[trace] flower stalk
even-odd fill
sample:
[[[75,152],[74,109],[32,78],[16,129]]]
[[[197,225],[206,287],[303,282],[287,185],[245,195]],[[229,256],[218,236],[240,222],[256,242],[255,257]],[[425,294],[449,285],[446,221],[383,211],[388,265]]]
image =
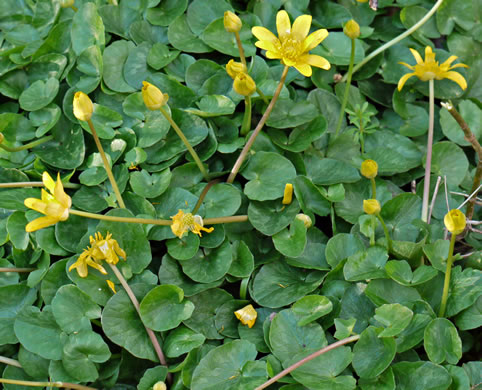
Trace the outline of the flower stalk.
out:
[[[392,241],[387,227],[380,213],[375,213],[376,216],[380,222],[384,231],[385,236],[387,241],[387,249],[389,253],[392,252],[393,244],[392,246]]]
[[[360,338],[360,335],[354,335],[336,342],[315,352],[295,363],[289,367],[279,373],[269,380],[263,384],[257,387],[255,390],[262,390],[275,383],[280,379],[301,366],[306,363],[323,354],[346,344],[356,341]]]
[[[248,141],[242,150],[232,169],[230,174],[227,180],[227,183],[233,183],[234,180],[256,138],[262,129],[272,111],[277,100],[280,94],[288,73],[289,67],[285,65],[280,81],[275,92],[271,101],[262,117],[260,121],[251,135]]]
[[[433,142],[434,120],[434,81],[432,78],[429,82],[429,123],[427,143],[427,149],[425,169],[424,186],[423,192],[422,209],[422,220],[427,223],[428,220],[428,210],[430,190],[430,180],[431,168],[432,154]]]
[[[245,111],[243,119],[243,121],[240,134],[244,136],[249,133],[251,126],[252,107],[251,102],[251,97],[246,95],[245,100]]]
[[[12,379],[0,378],[0,383],[12,384],[21,386],[40,387],[52,387],[72,389],[81,390],[96,390],[95,388],[78,384],[71,383],[65,382],[46,382],[30,381],[18,380]]]
[[[44,187],[44,183],[42,182],[12,182],[8,183],[0,183],[0,188],[16,188],[35,187]],[[63,183],[64,188],[77,189],[81,187],[81,185],[80,184],[72,183]]]
[[[8,152],[17,152],[33,148],[40,145],[45,143],[53,139],[54,137],[53,135],[50,135],[46,136],[21,146],[15,147],[11,147],[7,146],[2,143],[0,143],[0,148],[1,148]]]
[[[450,283],[452,266],[454,261],[454,255],[453,257],[454,248],[455,244],[456,234],[452,233],[451,236],[448,255],[447,262],[446,270],[445,274],[443,291],[441,300],[441,304],[439,312],[439,317],[444,317],[447,303]]]
[[[27,273],[37,270],[34,268],[17,268],[11,267],[13,268],[5,267],[0,267],[0,272],[12,272],[23,273]]]

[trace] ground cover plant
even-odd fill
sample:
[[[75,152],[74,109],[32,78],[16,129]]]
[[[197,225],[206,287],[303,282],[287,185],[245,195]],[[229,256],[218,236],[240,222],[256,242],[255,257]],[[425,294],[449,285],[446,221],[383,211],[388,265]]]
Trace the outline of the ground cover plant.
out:
[[[465,390],[482,388],[482,368],[479,329],[482,324],[481,213],[479,192],[482,179],[480,46],[480,0],[319,0],[226,1],[222,0],[1,0],[0,7],[0,379],[4,389],[53,388],[89,389],[298,390]]]

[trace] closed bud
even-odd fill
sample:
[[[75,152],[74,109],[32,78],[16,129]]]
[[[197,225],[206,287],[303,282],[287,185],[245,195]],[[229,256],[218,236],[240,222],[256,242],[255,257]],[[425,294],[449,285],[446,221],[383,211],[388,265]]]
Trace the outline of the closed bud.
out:
[[[63,8],[68,8],[73,6],[75,0],[60,0],[60,6]]]
[[[169,98],[168,94],[163,94],[159,88],[149,82],[143,81],[142,94],[143,99],[145,104],[148,109],[153,110],[157,110],[161,107],[166,104]]]
[[[466,226],[466,217],[464,213],[457,209],[453,209],[447,213],[444,218],[444,223],[447,230],[453,234],[457,235],[463,232]]]
[[[226,11],[224,14],[224,26],[226,31],[234,33],[239,32],[242,26],[242,22],[238,16],[234,13],[230,11]]]
[[[293,186],[291,183],[287,183],[285,186],[283,199],[281,204],[288,205],[292,202],[293,190]]]
[[[369,159],[364,161],[361,165],[361,169],[360,170],[362,175],[368,179],[371,179],[376,177],[378,172],[378,166],[376,162],[373,160]]]
[[[233,87],[234,90],[239,94],[245,96],[249,96],[253,94],[256,90],[256,85],[254,81],[248,74],[244,73],[239,73],[234,80]]]
[[[352,39],[357,39],[360,35],[360,28],[358,24],[355,20],[351,19],[345,25],[343,31],[345,35]]]
[[[312,221],[310,217],[308,215],[300,213],[296,215],[296,219],[301,220],[304,224],[307,229],[311,227],[312,225]]]
[[[229,76],[234,80],[239,73],[247,73],[247,69],[245,65],[239,62],[235,62],[235,61],[231,59],[226,66],[226,70]]]
[[[166,384],[162,381],[157,382],[153,387],[153,390],[167,390]]]
[[[89,97],[84,93],[80,91],[75,93],[73,103],[73,112],[75,117],[80,120],[84,121],[88,121],[92,117],[93,109],[93,104]]]
[[[375,199],[369,199],[363,201],[363,209],[365,213],[370,215],[377,214],[380,212],[381,208],[379,201]]]

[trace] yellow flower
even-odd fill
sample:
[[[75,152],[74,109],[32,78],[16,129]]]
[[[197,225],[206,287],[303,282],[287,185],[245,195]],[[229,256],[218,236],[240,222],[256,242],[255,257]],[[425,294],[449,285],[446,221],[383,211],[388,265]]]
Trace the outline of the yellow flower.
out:
[[[451,56],[443,63],[439,65],[438,61],[435,61],[435,54],[430,46],[425,47],[425,60],[423,60],[418,52],[410,47],[410,50],[417,63],[413,66],[403,62],[398,62],[414,71],[414,72],[406,74],[399,80],[398,89],[400,92],[401,90],[408,79],[413,76],[417,76],[420,80],[425,81],[436,79],[437,80],[441,80],[445,78],[449,79],[455,82],[464,90],[467,88],[467,83],[463,76],[457,72],[451,70],[456,68],[463,67],[468,68],[467,65],[460,63],[451,66],[452,62],[459,58],[456,56]]]
[[[47,216],[38,218],[27,224],[25,228],[27,232],[32,232],[55,224],[60,221],[64,221],[68,219],[69,213],[69,209],[72,203],[71,199],[65,192],[59,174],[58,174],[56,183],[47,172],[44,172],[42,177],[43,183],[49,192],[48,192],[43,189],[41,191],[41,199],[33,198],[28,198],[24,200],[25,206],[46,215]]]
[[[101,261],[96,260],[93,255],[93,248],[88,248],[84,250],[82,254],[79,256],[78,260],[69,267],[69,273],[73,269],[77,269],[77,272],[80,277],[84,278],[88,276],[88,265],[96,269],[100,272],[106,276],[107,272],[101,264]]]
[[[320,44],[328,35],[327,29],[320,29],[308,35],[310,29],[312,18],[310,15],[300,15],[294,22],[292,28],[289,17],[286,11],[282,10],[277,13],[276,23],[278,34],[278,38],[266,28],[258,26],[252,28],[253,35],[260,40],[254,45],[266,51],[266,57],[272,59],[280,59],[283,64],[287,66],[294,67],[302,74],[307,77],[312,76],[312,71],[311,66],[315,66],[326,70],[330,69],[330,63],[323,57],[307,53]]]
[[[249,329],[253,327],[256,321],[257,317],[257,313],[253,306],[250,304],[234,312],[235,315],[238,320],[244,325],[248,325]]]
[[[376,177],[378,172],[378,166],[377,164],[374,160],[368,159],[361,164],[361,168],[360,170],[362,175],[367,178],[371,179]]]
[[[242,26],[242,22],[238,16],[234,13],[230,11],[226,11],[224,14],[224,26],[226,31],[234,33],[240,31]]]
[[[93,249],[93,255],[96,260],[106,260],[110,264],[116,265],[119,260],[119,255],[126,260],[126,254],[124,250],[120,248],[118,242],[114,239],[112,239],[112,234],[107,233],[105,240],[101,233],[97,232],[95,235],[95,239],[90,235],[90,243]]]
[[[80,91],[75,93],[73,103],[73,112],[75,117],[80,120],[84,121],[88,121],[92,117],[93,109],[93,104],[90,98],[84,93]]]
[[[161,381],[157,382],[153,387],[153,390],[166,390],[167,388],[165,383],[166,382]]]
[[[235,78],[233,84],[233,89],[239,94],[243,96],[249,96],[253,94],[256,90],[256,84],[254,80],[246,73],[238,73]]]
[[[174,216],[170,216],[173,220],[171,227],[172,232],[178,237],[181,238],[189,231],[199,235],[200,237],[202,236],[201,231],[205,231],[208,233],[212,232],[214,229],[213,227],[209,228],[204,228],[202,218],[198,215],[193,215],[190,213],[185,213],[181,210]]]
[[[231,59],[226,66],[226,70],[229,76],[234,80],[239,73],[247,73],[247,69],[245,65],[243,63],[237,62],[236,62],[232,59]]]
[[[281,204],[288,205],[292,202],[293,189],[293,185],[291,183],[287,183],[285,186],[283,199]]]
[[[169,98],[167,94],[161,92],[161,90],[154,85],[146,81],[143,81],[142,94],[143,99],[145,104],[148,109],[153,110],[158,110],[162,106],[166,104]]]
[[[464,213],[457,209],[452,209],[445,215],[444,219],[444,223],[447,230],[453,234],[457,235],[463,232],[466,226],[466,217]]]
[[[345,24],[343,31],[345,35],[352,39],[357,39],[360,35],[360,27],[356,21],[352,19]]]
[[[296,219],[301,220],[304,224],[304,225],[307,229],[311,227],[312,226],[312,222],[311,218],[307,215],[302,213],[296,215]]]
[[[370,215],[377,214],[380,212],[381,208],[379,201],[375,199],[369,199],[363,201],[363,209],[365,213]]]
[[[90,242],[91,246],[89,247],[81,254],[76,262],[70,266],[69,271],[76,268],[80,277],[86,277],[88,274],[88,265],[98,270],[103,274],[108,274],[102,265],[101,266],[103,259],[110,264],[115,265],[119,260],[118,255],[126,259],[126,252],[120,248],[116,240],[112,239],[112,235],[108,232],[105,240],[100,232],[96,232],[94,237],[90,236]],[[107,281],[109,286],[115,291],[115,289]]]

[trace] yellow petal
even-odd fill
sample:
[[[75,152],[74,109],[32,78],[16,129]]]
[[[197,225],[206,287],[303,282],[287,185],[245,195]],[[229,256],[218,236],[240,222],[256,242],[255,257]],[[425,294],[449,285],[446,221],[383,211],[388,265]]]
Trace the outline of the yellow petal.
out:
[[[301,15],[294,21],[291,34],[296,39],[300,41],[303,41],[307,36],[311,27],[312,17],[311,15]]]
[[[260,49],[274,52],[278,52],[278,50],[274,43],[271,41],[267,41],[263,40],[265,41],[258,41],[254,44]],[[244,70],[245,72],[248,70]]]
[[[404,66],[405,66],[411,70],[415,70],[415,67],[404,62],[397,62],[400,64]]]
[[[467,88],[467,83],[465,79],[460,73],[454,71],[450,71],[442,74],[443,77],[441,78],[446,78],[451,80],[455,82],[464,90]]]
[[[280,52],[276,51],[275,52],[271,51],[267,51],[266,53],[266,57],[270,59],[280,59],[282,58],[282,54]]]
[[[42,180],[45,187],[53,194],[54,192],[55,186],[55,182],[49,174],[48,172],[44,171],[42,176]]]
[[[79,91],[75,93],[73,101],[73,112],[75,117],[80,120],[85,121],[89,120],[93,113],[93,104],[89,97],[84,92]]]
[[[254,325],[256,321],[257,317],[257,313],[253,306],[250,304],[234,312],[234,313],[236,317],[242,324],[247,325],[251,329]]]
[[[442,67],[446,67],[448,69],[452,63],[454,61],[459,57],[452,55],[445,61],[439,66]]]
[[[107,283],[109,287],[114,293],[115,295],[116,293],[115,284],[110,280],[106,280]]]
[[[410,50],[417,63],[418,64],[422,64],[423,62],[423,60],[419,53],[414,49],[410,48]]]
[[[362,162],[360,171],[363,176],[369,179],[375,178],[377,176],[378,170],[378,165],[374,160],[368,159]]]
[[[41,213],[46,214],[47,203],[41,200],[34,198],[28,198],[24,200],[24,202],[25,206],[34,210]]]
[[[374,199],[366,199],[368,200],[363,200],[363,209],[365,213],[371,215],[378,214],[381,210],[381,206],[378,200]]]
[[[149,82],[143,81],[142,94],[143,99],[146,106],[149,110],[157,110],[161,107],[166,104],[168,100],[168,94],[163,94],[161,90],[157,87]]]
[[[62,182],[60,178],[60,175],[58,174],[57,180],[55,184],[54,193],[54,195],[56,199],[62,206],[66,208],[70,208],[72,202],[70,197],[65,193]]]
[[[286,183],[284,191],[283,199],[282,200],[282,204],[287,205],[288,205],[292,202],[293,190],[293,185],[290,183]]]
[[[84,258],[79,257],[79,259],[69,267],[69,273],[72,269],[76,269],[80,277],[84,278],[88,276],[88,268]]]
[[[275,43],[278,39],[273,33],[264,27],[258,26],[256,26],[251,29],[252,33],[258,40],[263,41],[267,41]]]
[[[276,20],[276,25],[279,39],[282,41],[287,37],[288,37],[291,32],[291,25],[290,20],[288,14],[285,10],[282,10],[277,13]]]
[[[58,222],[58,219],[54,218],[50,216],[44,216],[46,217],[41,217],[34,220],[27,224],[25,228],[26,232],[33,232],[55,224]]]
[[[307,52],[311,50],[317,46],[327,37],[329,33],[326,29],[319,29],[309,35],[303,42],[303,52]]]
[[[457,63],[459,64],[456,64],[450,67],[449,70],[462,67],[465,68],[469,68],[469,66],[465,64],[461,63]]]
[[[444,219],[444,223],[447,230],[453,234],[457,235],[461,233],[465,230],[466,224],[466,217],[464,213],[457,209],[452,209],[445,215]]]
[[[86,262],[88,266],[92,266],[91,267],[96,269],[100,272],[105,275],[107,274],[107,272],[102,265],[101,265],[89,258],[87,258]]]
[[[306,55],[306,63],[313,66],[321,68],[325,70],[329,70],[331,66],[329,62],[324,58],[320,56],[316,55]]]
[[[240,31],[242,26],[242,22],[238,16],[232,12],[227,10],[224,14],[224,26],[227,32],[232,32],[232,33]]]
[[[404,85],[408,79],[416,75],[414,74],[416,73],[410,73],[406,74],[399,80],[397,88],[398,88],[398,91],[401,91]]]
[[[311,66],[305,63],[298,63],[293,66],[300,72],[300,73],[306,77],[311,77],[312,73],[312,69]]]

